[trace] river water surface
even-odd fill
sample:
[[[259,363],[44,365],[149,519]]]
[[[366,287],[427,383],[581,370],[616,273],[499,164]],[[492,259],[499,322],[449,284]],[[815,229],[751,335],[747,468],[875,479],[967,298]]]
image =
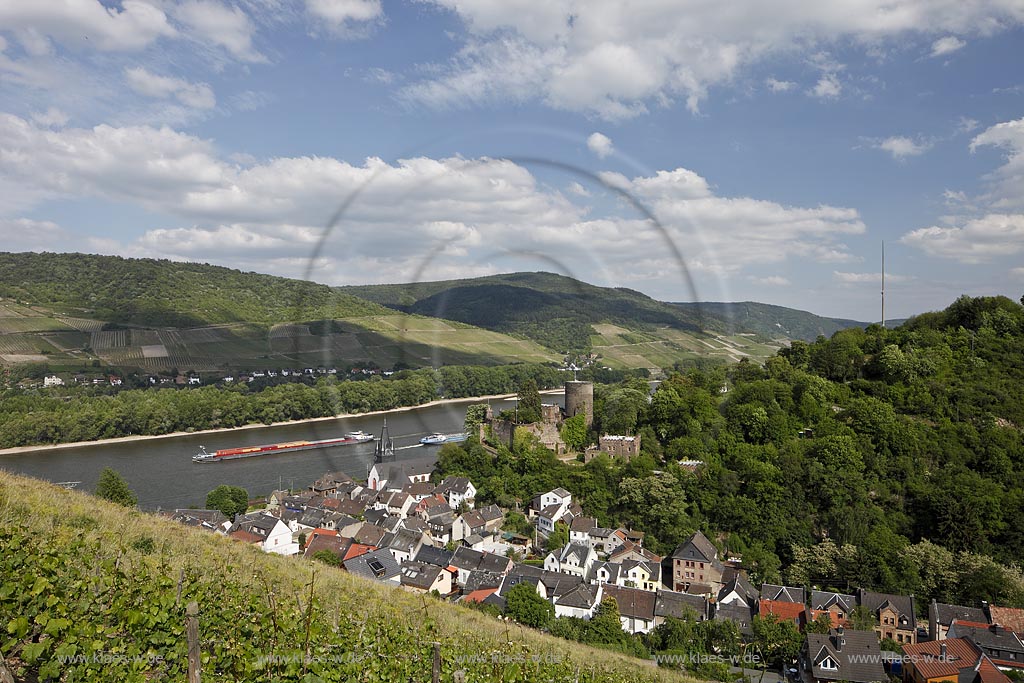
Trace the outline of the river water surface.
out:
[[[171,509],[205,505],[206,494],[221,483],[243,487],[253,496],[264,494],[280,487],[305,488],[328,471],[342,471],[356,479],[365,479],[373,460],[375,442],[262,456],[207,464],[193,463],[192,458],[202,445],[209,451],[233,447],[268,444],[303,439],[314,440],[341,437],[347,432],[361,430],[378,435],[386,417],[389,431],[395,442],[397,460],[424,458],[436,454],[438,446],[420,446],[419,439],[432,432],[452,433],[462,431],[466,407],[478,401],[470,400],[384,414],[213,433],[36,451],[0,456],[0,469],[55,482],[79,482],[77,489],[92,492],[103,468],[110,467],[121,473],[139,498],[139,506],[144,509]],[[515,401],[491,400],[496,411],[512,407]],[[542,397],[545,402],[562,404],[564,396],[547,394]]]

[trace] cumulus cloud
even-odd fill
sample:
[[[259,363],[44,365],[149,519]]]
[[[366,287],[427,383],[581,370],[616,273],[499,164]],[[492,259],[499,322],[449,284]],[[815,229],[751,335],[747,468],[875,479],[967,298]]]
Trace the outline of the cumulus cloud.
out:
[[[384,18],[383,8],[380,0],[305,0],[306,9],[310,16],[326,27],[333,33],[337,35],[353,35],[361,28],[365,29],[367,24],[372,24],[378,22]]]
[[[33,121],[42,126],[49,127],[63,127],[69,120],[69,115],[55,107],[50,107],[44,112],[35,112],[31,117]]]
[[[776,287],[781,286],[788,286],[792,283],[788,278],[777,275],[771,275],[773,276],[757,277],[749,277],[750,281],[755,285]]]
[[[921,140],[916,140],[906,136],[892,136],[878,141],[872,145],[877,149],[887,152],[896,160],[901,161],[913,156],[919,156],[930,150],[933,144],[929,141]]]
[[[968,220],[961,226],[933,226],[915,230],[903,236],[901,242],[920,249],[929,255],[952,259],[963,263],[976,264],[987,262],[999,257],[1019,253],[1024,247],[1024,214],[988,214],[981,217]]]
[[[765,80],[765,85],[770,91],[774,93],[787,92],[792,90],[798,86],[795,82],[783,80],[779,80],[772,77]]]
[[[6,0],[0,4],[0,24],[4,29],[27,31],[36,37],[47,36],[63,44],[74,47],[90,46],[103,51],[134,51],[147,47],[159,38],[175,36],[177,32],[157,4],[139,0],[122,0],[119,6],[106,7],[98,0],[64,0],[60,2],[40,2],[36,0]]]
[[[970,151],[975,152],[979,147],[992,146],[1006,150],[1005,163],[992,174],[993,187],[987,197],[993,207],[1000,209],[1024,207],[1024,117],[1018,120],[1000,123],[987,129],[975,137],[970,144]]]
[[[124,73],[125,79],[130,88],[140,94],[150,97],[164,99],[173,97],[185,106],[200,109],[210,109],[216,105],[216,99],[210,86],[205,83],[192,83],[186,80],[154,74],[142,67],[126,68]]]
[[[509,160],[417,157],[390,163],[371,157],[358,164],[327,157],[287,157],[265,160],[220,158],[211,142],[167,128],[103,126],[52,130],[11,115],[0,115],[0,153],[7,161],[0,171],[0,213],[16,210],[7,198],[37,202],[56,197],[98,197],[133,203],[179,220],[179,225],[150,230],[122,248],[121,253],[156,254],[239,264],[246,259],[276,263],[278,268],[301,263],[324,233],[326,220],[349,198],[355,197],[330,235],[323,256],[339,268],[329,278],[335,282],[375,282],[413,277],[416,261],[431,260],[431,268],[443,270],[457,264],[492,268],[500,256],[535,254],[607,273],[610,281],[629,282],[639,277],[629,265],[642,259],[653,286],[679,281],[681,264],[672,245],[686,245],[680,254],[690,271],[720,275],[795,258],[837,262],[852,259],[841,237],[864,233],[865,227],[856,210],[831,206],[795,207],[755,198],[718,196],[705,178],[682,167],[634,177],[606,173],[601,179],[629,194],[658,218],[660,228],[641,215],[596,214],[568,199],[578,192],[563,193],[541,182],[527,169]],[[380,270],[365,273],[369,261],[379,263]],[[294,276],[302,272],[277,270]]]
[[[880,284],[881,280],[881,272],[849,272],[833,271],[833,278],[838,282],[844,284]],[[887,272],[885,276],[887,283],[894,283],[905,282],[914,278],[913,277],[889,273]]]
[[[467,106],[485,100],[539,99],[556,108],[587,112],[611,119],[638,115],[651,103],[680,98],[695,112],[712,87],[733,81],[741,70],[772,57],[851,43],[873,49],[893,41],[924,40],[991,33],[1021,24],[1024,10],[1007,3],[965,3],[954,0],[923,2],[916,0],[847,0],[831,3],[766,3],[755,0],[735,0],[724,13],[716,4],[657,0],[639,5],[610,0],[553,0],[540,4],[523,0],[424,0],[455,14],[470,33],[460,51],[446,64],[436,65],[427,77],[403,90],[406,97],[435,106]],[[837,97],[841,87],[834,73],[826,76],[811,91],[824,99]],[[484,90],[468,88],[467,83],[478,83]]]
[[[594,132],[587,138],[587,146],[592,153],[603,159],[610,155],[614,150],[611,139],[599,132]]]
[[[932,44],[931,57],[936,57],[948,55],[961,49],[966,46],[966,42],[955,36],[945,36],[936,40]]]
[[[56,250],[62,245],[69,245],[69,235],[56,223],[49,221],[42,221],[24,218],[0,218],[0,242],[3,246],[4,251],[15,251]]]
[[[835,73],[826,73],[821,76],[813,88],[807,91],[809,95],[819,99],[835,99],[842,93],[842,85]]]
[[[266,58],[255,49],[252,44],[255,27],[247,14],[237,6],[229,6],[215,0],[187,0],[175,9],[175,18],[187,26],[191,35],[201,42],[221,47],[238,60],[246,62],[265,62]]]

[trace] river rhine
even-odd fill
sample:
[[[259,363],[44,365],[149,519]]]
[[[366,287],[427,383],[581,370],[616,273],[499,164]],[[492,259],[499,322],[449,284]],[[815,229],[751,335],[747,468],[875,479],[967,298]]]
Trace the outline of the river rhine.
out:
[[[436,455],[438,446],[420,446],[419,439],[432,432],[457,432],[462,430],[466,408],[473,400],[368,416],[357,416],[322,421],[158,439],[87,445],[71,448],[43,450],[0,456],[0,469],[55,482],[77,481],[79,490],[93,492],[101,469],[109,466],[122,474],[138,497],[140,509],[203,507],[207,493],[218,485],[226,484],[244,487],[251,496],[266,494],[280,486],[303,489],[326,472],[341,471],[364,481],[373,462],[374,442],[205,464],[193,463],[192,456],[204,445],[208,451],[239,446],[260,445],[302,439],[312,440],[339,437],[350,431],[360,430],[379,435],[384,419],[395,442],[397,460],[417,459]],[[490,401],[496,410],[513,407],[514,401]],[[543,396],[545,402],[563,402],[562,395]]]

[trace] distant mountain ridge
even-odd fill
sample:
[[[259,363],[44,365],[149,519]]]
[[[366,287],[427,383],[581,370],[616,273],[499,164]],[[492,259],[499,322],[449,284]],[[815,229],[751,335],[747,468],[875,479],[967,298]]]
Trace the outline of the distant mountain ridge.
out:
[[[341,291],[399,310],[455,320],[508,333],[521,334],[546,345],[579,346],[589,333],[588,328],[595,323],[614,323],[638,331],[668,327],[698,334],[704,331],[727,333],[753,333],[769,339],[792,338],[813,340],[819,335],[831,336],[835,331],[849,327],[863,327],[868,324],[853,320],[825,317],[787,307],[751,302],[729,303],[717,302],[679,303],[661,302],[632,289],[599,287],[564,276],[543,272],[521,272],[466,279],[416,283],[341,287]]]
[[[685,310],[693,310],[699,308],[704,315],[730,323],[739,331],[753,332],[771,338],[782,337],[812,341],[820,335],[830,337],[837,331],[853,327],[866,327],[869,323],[848,319],[824,317],[806,311],[770,304],[746,301],[747,302],[712,302],[690,303],[676,302],[672,304]]]

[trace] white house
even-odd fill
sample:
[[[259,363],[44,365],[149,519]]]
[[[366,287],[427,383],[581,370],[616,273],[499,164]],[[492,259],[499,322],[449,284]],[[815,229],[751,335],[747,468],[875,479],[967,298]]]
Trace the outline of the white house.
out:
[[[556,617],[575,617],[588,620],[592,617],[603,596],[603,585],[594,586],[582,583],[554,599],[554,609]]]
[[[298,543],[293,540],[292,532],[287,525],[279,519],[260,513],[253,513],[249,515],[239,516],[234,523],[228,530],[227,535],[235,539],[259,545],[265,552],[289,556],[298,554],[300,550]]]
[[[466,503],[467,507],[471,509],[474,507],[475,498],[477,491],[475,487],[469,479],[465,477],[448,477],[435,488],[435,494],[440,494],[444,496],[450,507],[457,510],[462,503]]]
[[[545,558],[544,569],[550,571],[555,571],[583,578],[587,578],[596,559],[596,555],[588,545],[581,543],[570,543],[563,547],[557,557],[552,552]]]
[[[65,383],[63,379],[58,376],[54,375],[49,375],[44,377],[43,385],[46,387],[63,386]]]

